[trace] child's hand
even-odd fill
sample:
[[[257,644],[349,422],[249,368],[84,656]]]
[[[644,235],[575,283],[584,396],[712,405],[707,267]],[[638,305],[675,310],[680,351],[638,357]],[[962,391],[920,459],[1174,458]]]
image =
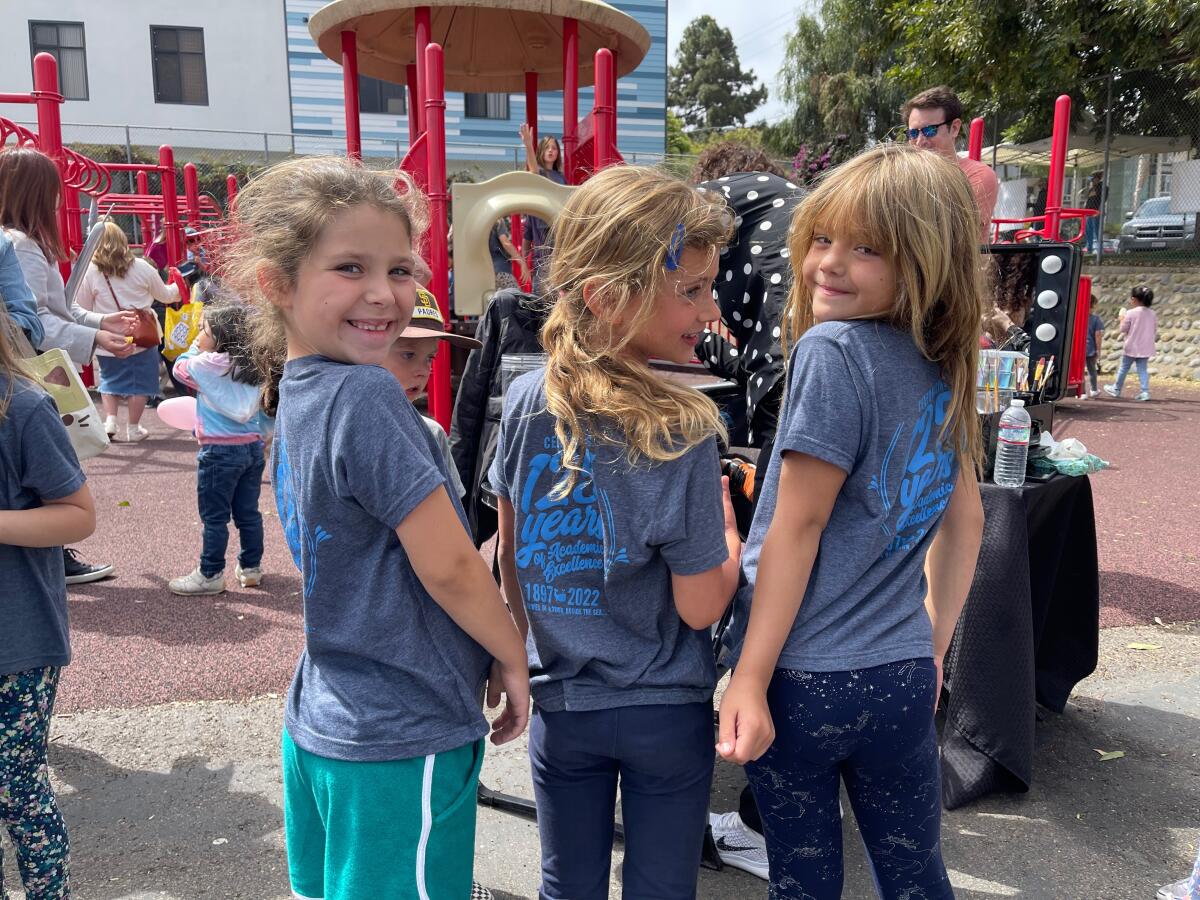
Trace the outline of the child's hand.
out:
[[[774,743],[775,731],[764,691],[737,678],[735,674],[722,698],[719,715],[719,739],[716,749],[722,758],[741,765],[757,759]]]
[[[528,671],[526,665],[515,671],[508,669],[498,661],[493,660],[487,685],[486,702],[489,709],[494,709],[499,705],[502,692],[507,697],[504,711],[493,721],[491,740],[494,745],[499,746],[516,738],[525,730],[528,720],[530,703]]]

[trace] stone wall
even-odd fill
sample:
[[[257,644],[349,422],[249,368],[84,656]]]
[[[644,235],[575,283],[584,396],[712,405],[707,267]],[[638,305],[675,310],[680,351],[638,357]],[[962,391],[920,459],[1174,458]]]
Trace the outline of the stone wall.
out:
[[[1084,273],[1093,277],[1093,308],[1106,323],[1101,354],[1102,383],[1109,383],[1121,356],[1122,337],[1119,333],[1118,311],[1127,301],[1133,288],[1139,285],[1149,286],[1154,292],[1153,308],[1158,316],[1158,338],[1155,357],[1150,362],[1150,374],[1200,381],[1200,268],[1094,267],[1085,267]]]

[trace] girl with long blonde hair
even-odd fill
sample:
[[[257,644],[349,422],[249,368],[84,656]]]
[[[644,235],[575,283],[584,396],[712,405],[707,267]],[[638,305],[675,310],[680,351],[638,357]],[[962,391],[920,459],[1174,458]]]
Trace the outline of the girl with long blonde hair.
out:
[[[101,239],[81,285],[78,302],[83,309],[104,315],[139,309],[151,309],[155,300],[164,305],[178,304],[182,300],[178,287],[164,283],[152,265],[132,252],[125,234],[116,222],[106,221]],[[150,433],[139,423],[148,399],[158,394],[160,389],[159,370],[160,358],[158,347],[134,347],[130,355],[118,356],[99,346],[96,351],[100,372],[100,393],[105,416],[105,429],[111,438],[118,433],[118,413],[122,400],[127,408],[126,440],[133,442],[144,440]]]
[[[711,701],[716,676],[707,628],[720,617],[736,588],[740,545],[719,470],[717,443],[724,433],[716,405],[694,389],[666,380],[648,365],[652,358],[688,363],[707,324],[718,317],[711,284],[732,224],[722,201],[653,169],[620,166],[604,170],[574,192],[553,228],[555,250],[548,280],[554,303],[542,332],[547,366],[519,377],[509,387],[490,481],[499,499],[499,541],[503,590],[529,640],[536,710],[531,725],[530,750],[542,846],[542,898],[607,897],[616,792],[620,784],[626,849],[623,873],[625,897],[694,897],[713,766]]]
[[[743,559],[748,585],[737,597],[735,673],[722,701],[718,752],[746,766],[765,828],[772,896],[840,897],[843,876],[838,784],[843,778],[883,896],[953,897],[941,856],[938,757],[934,719],[944,657],[972,579],[982,532],[982,513],[976,476],[980,434],[973,399],[983,292],[974,207],[968,182],[954,164],[912,147],[884,145],[837,167],[795,211],[788,241],[795,278],[785,311],[784,338],[789,357],[785,406]]]

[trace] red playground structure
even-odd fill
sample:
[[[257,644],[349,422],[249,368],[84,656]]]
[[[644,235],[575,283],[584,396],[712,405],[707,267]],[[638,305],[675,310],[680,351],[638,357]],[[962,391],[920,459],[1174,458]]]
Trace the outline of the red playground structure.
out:
[[[1070,125],[1071,99],[1065,94],[1057,98],[1055,105],[1045,214],[1017,219],[993,218],[993,243],[1002,243],[1001,228],[1005,225],[1016,225],[1020,228],[1011,234],[1010,242],[1034,240],[1077,244],[1083,236],[1085,218],[1098,215],[1098,210],[1062,206]],[[1085,361],[1087,323],[1090,311],[1092,278],[1083,274],[1079,280],[1066,383],[1067,391],[1078,392],[1083,384]],[[968,157],[980,162],[983,148],[984,118],[974,118],[970,125],[968,149]],[[1079,221],[1078,234],[1066,240],[1062,236],[1062,224],[1071,220]]]
[[[401,166],[428,195],[432,216],[425,254],[433,274],[431,288],[448,323],[452,316],[448,296],[448,196],[446,177],[445,90],[526,92],[526,120],[537,141],[539,89],[564,91],[562,142],[564,173],[568,184],[579,184],[604,167],[624,161],[617,150],[617,78],[636,69],[650,48],[650,35],[635,19],[599,0],[490,0],[481,4],[453,0],[333,0],[310,17],[309,30],[323,53],[343,66],[347,155],[361,159],[358,93],[358,73],[408,86],[410,149]],[[438,352],[429,386],[430,415],[449,429],[452,402],[449,353]],[[580,122],[578,118],[578,89],[595,84],[594,109]],[[590,55],[595,63],[590,69],[579,64]],[[561,54],[551,39],[558,36]]]
[[[160,222],[167,252],[168,267],[174,267],[185,258],[185,224],[198,231],[210,229],[220,221],[223,212],[211,197],[200,194],[196,167],[190,163],[184,165],[184,194],[179,196],[173,148],[166,144],[159,148],[158,163],[99,163],[63,145],[60,109],[64,99],[58,90],[58,65],[52,54],[42,52],[34,58],[32,93],[0,93],[0,103],[30,104],[36,107],[37,132],[0,116],[0,148],[12,140],[16,146],[32,146],[53,160],[60,174],[62,190],[58,227],[70,254],[78,254],[84,243],[84,217],[88,210],[81,204],[81,196],[88,197],[101,214],[137,216],[147,245],[150,241],[155,218]],[[124,194],[113,190],[113,174],[121,171],[133,174],[138,190]],[[149,192],[150,176],[157,176],[161,185],[158,194]],[[231,174],[227,179],[230,200],[236,193],[236,179]],[[71,262],[62,263],[64,279],[70,274]]]

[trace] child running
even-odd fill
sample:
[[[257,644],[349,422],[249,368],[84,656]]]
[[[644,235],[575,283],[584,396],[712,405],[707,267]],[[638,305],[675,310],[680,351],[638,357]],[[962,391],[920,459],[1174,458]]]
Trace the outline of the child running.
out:
[[[651,358],[688,363],[707,324],[720,316],[711,292],[719,254],[732,229],[723,202],[655,170],[621,165],[599,173],[573,194],[555,225],[549,284],[555,301],[542,333],[548,366],[518,377],[507,390],[497,452],[489,477],[499,497],[500,563],[505,594],[519,621],[527,613],[535,711],[529,735],[542,853],[543,900],[593,900],[608,897],[616,792],[620,784],[625,835],[623,895],[630,898],[694,898],[713,767],[711,700],[716,677],[708,627],[720,618],[737,585],[740,545],[719,467],[717,441],[724,433],[716,406],[701,393],[662,378],[647,366]]]
[[[199,444],[197,482],[198,511],[204,527],[200,565],[189,574],[170,580],[169,589],[177,595],[210,595],[225,591],[224,571],[230,518],[239,530],[240,550],[235,576],[242,587],[257,587],[262,580],[263,528],[259,502],[264,465],[264,437],[271,432],[271,420],[262,412],[259,400],[261,378],[249,352],[247,322],[249,308],[235,301],[226,300],[204,306],[201,330],[192,347],[177,360],[172,370],[179,381],[196,393],[196,437]]]
[[[476,787],[488,725],[481,712],[480,695],[494,657],[488,700],[495,704],[503,687],[508,705],[492,725],[492,741],[502,743],[520,735],[528,717],[528,672],[522,641],[487,567],[467,536],[461,507],[445,488],[449,475],[426,427],[395,378],[379,366],[411,317],[415,299],[413,243],[424,225],[424,200],[402,174],[372,172],[347,159],[310,157],[280,164],[254,179],[237,197],[229,256],[230,286],[259,306],[253,337],[263,378],[281,375],[272,459],[273,479],[281,525],[301,577],[306,642],[286,701],[283,758],[285,830],[292,892],[300,898],[419,898],[461,900],[471,895]],[[404,194],[393,186],[397,177],[405,181]],[[276,396],[269,380],[263,393]]]
[[[424,396],[432,370],[433,362],[441,342],[471,350],[481,348],[482,342],[467,336],[445,331],[442,314],[433,295],[424,288],[418,287],[411,321],[393,345],[383,365],[399,382],[410,402],[416,403]],[[460,502],[466,493],[453,460],[446,432],[437,421],[427,416],[421,416],[430,431],[440,455],[447,462],[450,485]]]
[[[16,853],[19,876],[27,896],[52,900],[68,897],[69,838],[50,783],[47,761],[48,733],[61,669],[71,658],[66,587],[62,545],[88,537],[95,528],[94,506],[85,478],[53,400],[21,373],[15,351],[8,341],[9,323],[0,321],[0,572],[4,573],[3,626],[0,630],[0,815]],[[0,867],[0,897],[8,895]]]
[[[883,897],[953,897],[941,855],[938,755],[934,721],[942,664],[974,572],[982,531],[982,511],[976,478],[980,428],[973,403],[982,294],[974,203],[967,183],[953,163],[910,147],[883,145],[839,166],[796,210],[788,240],[796,276],[784,315],[785,340],[791,347],[785,406],[744,556],[749,587],[739,593],[735,615],[745,630],[732,680],[721,702],[719,752],[746,767],[765,826],[772,898],[838,899],[844,882],[838,780],[844,780]]]

